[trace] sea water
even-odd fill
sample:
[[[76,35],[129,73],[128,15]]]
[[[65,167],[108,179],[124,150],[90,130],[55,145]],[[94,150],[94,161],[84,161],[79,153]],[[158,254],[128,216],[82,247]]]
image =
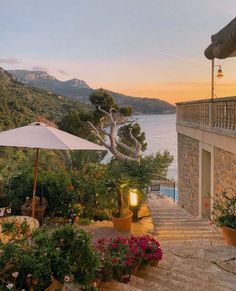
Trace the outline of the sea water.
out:
[[[169,168],[168,173],[168,179],[175,181],[174,187],[168,186],[161,186],[160,192],[166,195],[171,197],[176,200],[178,199],[178,195],[177,170],[177,146],[176,121],[176,114],[161,114],[159,115],[133,115],[131,118],[132,121],[136,121],[140,124],[142,132],[145,132],[147,147],[146,152],[145,150],[144,155],[150,154],[154,154],[158,151],[162,152],[168,150],[172,156],[173,155],[174,159]],[[108,161],[111,157],[111,154],[109,154],[105,157],[104,162]]]
[[[137,121],[140,125],[143,132],[145,132],[146,140],[148,145],[145,154],[154,154],[158,151],[163,152],[164,150],[168,150],[172,156],[173,155],[174,159],[172,163],[169,168],[168,175],[168,179],[175,180],[175,192],[173,187],[169,186],[161,186],[160,192],[177,200],[178,199],[177,182],[177,145],[176,120],[176,114],[161,114],[159,115],[138,115],[132,116],[132,119]]]

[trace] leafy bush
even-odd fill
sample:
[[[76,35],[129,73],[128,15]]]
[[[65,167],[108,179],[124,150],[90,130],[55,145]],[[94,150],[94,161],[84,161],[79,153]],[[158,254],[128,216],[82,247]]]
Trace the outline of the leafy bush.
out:
[[[231,228],[236,229],[236,197],[235,195],[229,196],[226,192],[222,192],[224,193],[216,194],[213,198],[214,203],[213,204],[213,211],[212,215],[213,217],[213,221],[217,226],[222,227],[226,226],[227,227]]]
[[[74,171],[74,182],[75,188],[77,192],[78,198],[78,202],[82,205],[83,209],[81,216],[83,218],[87,217],[91,219],[97,220],[97,216],[104,210],[114,208],[114,200],[111,196],[108,187],[107,182],[107,178],[105,174],[107,167],[107,165],[102,164],[90,163],[82,167],[80,171]]]
[[[91,224],[91,220],[88,218],[82,218],[79,220],[79,224],[83,225],[87,225]]]
[[[128,192],[130,188],[135,188],[138,190],[139,198],[139,206],[145,200],[152,180],[156,177],[166,178],[168,168],[171,163],[173,159],[169,152],[165,151],[164,153],[157,152],[156,156],[151,155],[140,158],[140,162],[134,161],[125,161],[112,160],[108,166],[105,173],[105,177],[107,177],[107,182],[108,190],[113,200],[115,196],[116,208],[118,213],[118,217],[124,216],[122,214],[125,210],[128,204]]]
[[[77,195],[75,191],[72,183],[71,174],[62,167],[56,170],[52,171],[45,171],[43,176],[39,175],[37,183],[37,190],[36,192],[40,197],[43,193],[43,197],[47,200],[49,204],[47,209],[47,213],[52,217],[56,215],[61,216],[69,216],[70,209],[77,200]],[[5,190],[6,196],[11,202],[13,213],[17,214],[21,212],[21,207],[24,203],[27,196],[32,198],[33,177],[33,173],[32,168],[25,168],[27,169],[15,177],[11,179],[9,187],[6,187]]]
[[[68,225],[58,229],[51,233],[45,228],[38,229],[33,235],[31,241],[25,239],[5,244],[1,244],[0,249],[1,253],[0,260],[0,267],[2,271],[4,282],[12,283],[16,290],[26,289],[43,290],[50,285],[52,276],[61,282],[74,282],[85,286],[87,290],[92,288],[92,283],[96,277],[97,272],[99,265],[99,256],[91,241],[90,235],[81,230],[77,232],[72,226]],[[17,272],[17,276],[12,277],[15,272]]]
[[[21,173],[11,179],[9,185],[5,187],[4,191],[7,199],[10,201],[11,206],[13,214],[17,214],[21,213],[21,207],[24,203],[27,196],[31,197],[32,195],[33,183],[33,174],[32,169],[27,169]]]
[[[44,177],[44,181],[42,185],[43,189],[43,194],[49,203],[48,207],[47,212],[50,216],[68,216],[70,210],[73,206],[73,204],[77,202],[77,196],[74,190],[74,185],[72,184],[72,180],[70,174],[64,168],[56,170],[58,171],[47,172]]]

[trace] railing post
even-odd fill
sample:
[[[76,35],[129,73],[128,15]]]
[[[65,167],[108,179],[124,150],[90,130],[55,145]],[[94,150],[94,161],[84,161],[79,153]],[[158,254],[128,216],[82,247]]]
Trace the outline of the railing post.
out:
[[[214,114],[213,101],[209,103],[208,102],[209,110],[209,121],[208,126],[211,130],[213,128],[214,122]]]
[[[180,119],[180,115],[179,117],[180,113],[180,106],[176,105],[176,121],[177,123]]]

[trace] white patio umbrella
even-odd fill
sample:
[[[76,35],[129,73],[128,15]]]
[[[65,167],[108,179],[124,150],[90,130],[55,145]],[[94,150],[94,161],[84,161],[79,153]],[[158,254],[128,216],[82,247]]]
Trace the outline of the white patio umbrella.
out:
[[[0,146],[25,147],[32,148],[36,148],[35,168],[34,173],[33,194],[32,201],[32,216],[35,217],[35,199],[36,189],[38,170],[38,157],[39,149],[46,149],[69,150],[93,150],[102,151],[106,150],[106,149],[98,145],[68,133],[47,125],[43,123],[38,122],[34,122],[26,126],[1,132],[0,133]]]

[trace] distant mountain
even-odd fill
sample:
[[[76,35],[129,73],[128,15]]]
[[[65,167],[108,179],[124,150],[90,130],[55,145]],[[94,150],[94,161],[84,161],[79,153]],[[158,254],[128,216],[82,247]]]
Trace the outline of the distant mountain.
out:
[[[46,90],[52,93],[76,99],[84,102],[89,104],[89,95],[96,89],[90,88],[85,81],[77,79],[73,79],[66,81],[61,81],[52,76],[45,72],[41,71],[17,70],[8,70],[18,81],[28,85],[34,87]],[[174,113],[176,107],[162,100],[154,98],[137,97],[129,96],[107,90],[114,98],[117,104],[121,106],[125,106],[129,105],[133,107],[134,113],[139,114],[151,114]]]
[[[89,110],[90,107],[80,101],[71,99],[71,98],[59,96],[37,88],[33,88],[19,82],[9,73],[1,68],[0,69],[0,131],[6,129],[13,128],[18,126],[25,125],[36,120],[55,122],[59,121],[66,112],[74,108],[81,110]],[[52,77],[44,75],[47,78]]]

